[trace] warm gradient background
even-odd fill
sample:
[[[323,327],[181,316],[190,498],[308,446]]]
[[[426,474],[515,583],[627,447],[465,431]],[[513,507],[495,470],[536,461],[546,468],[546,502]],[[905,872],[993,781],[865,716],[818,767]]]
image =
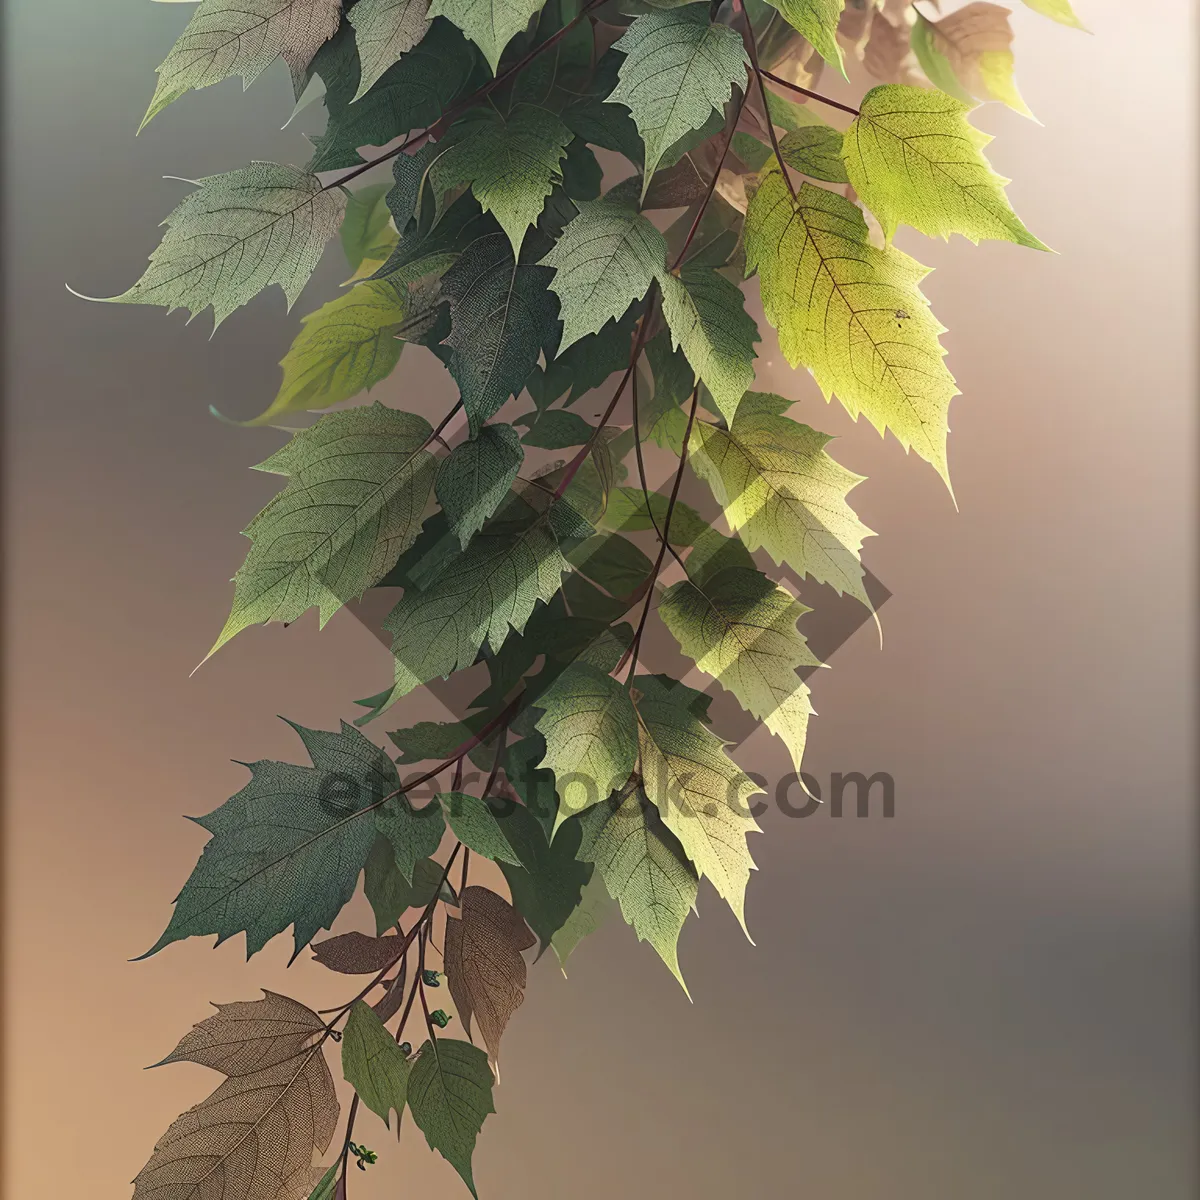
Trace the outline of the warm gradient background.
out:
[[[568,981],[544,959],[506,1040],[503,1083],[475,1160],[485,1200],[791,1196],[839,1200],[1181,1200],[1194,1194],[1196,1137],[1191,673],[1194,665],[1195,5],[1188,0],[1077,0],[1092,37],[1016,12],[1020,84],[1044,128],[991,105],[981,116],[1019,212],[1058,257],[997,245],[905,243],[938,269],[927,283],[963,393],[951,411],[958,514],[932,470],[821,402],[808,378],[764,361],[763,382],[804,399],[806,419],[842,435],[840,459],[870,477],[853,498],[873,530],[866,561],[891,590],[884,649],[866,626],[817,679],[809,770],[889,770],[898,782],[896,819],[765,818],[748,906],[754,949],[707,886],[681,948],[694,1005],[619,921],[580,949]],[[219,425],[206,405],[248,416],[274,393],[279,359],[297,324],[274,289],[208,339],[209,319],[84,304],[62,287],[113,295],[135,279],[182,187],[163,175],[202,176],[260,157],[304,160],[283,70],[272,70],[245,98],[235,81],[177,103],[134,140],[158,65],[188,10],[136,0],[9,0],[5,44],[8,697],[6,882],[7,1194],[17,1200],[121,1200],[160,1131],[217,1082],[198,1066],[144,1073],[214,1001],[253,997],[262,984],[328,1004],[346,985],[303,962],[285,973],[285,938],[246,966],[239,939],[215,952],[198,940],[130,965],[157,935],[204,835],[180,817],[212,809],[243,783],[236,759],[294,755],[299,744],[274,714],[328,727],[388,676],[388,656],[354,618],[248,632],[189,680],[225,614],[243,526],[275,486],[245,469],[277,445],[278,434]],[[408,1126],[401,1155],[368,1113],[361,1131],[384,1161],[354,1183],[358,1198],[465,1194]],[[380,395],[433,410],[448,396],[441,370],[416,351]],[[759,734],[740,753],[752,770],[785,770],[782,747]],[[304,312],[334,293],[340,264],[326,263],[298,308]]]

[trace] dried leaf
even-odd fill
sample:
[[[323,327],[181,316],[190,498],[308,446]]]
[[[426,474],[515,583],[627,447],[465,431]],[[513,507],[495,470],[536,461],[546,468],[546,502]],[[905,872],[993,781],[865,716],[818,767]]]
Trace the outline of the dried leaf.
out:
[[[497,1060],[500,1039],[511,1016],[522,1003],[528,970],[520,951],[532,947],[536,940],[517,911],[499,895],[483,887],[469,886],[462,894],[461,919],[447,918],[445,956],[446,972],[451,993],[465,1029],[469,1034],[472,1015],[477,1018],[482,1037],[492,1059]]]
[[[312,944],[312,949],[316,960],[332,971],[347,974],[374,974],[395,962],[403,941],[397,936],[374,937],[358,932],[350,932]]]
[[[876,12],[871,23],[870,33],[863,51],[863,65],[870,74],[883,82],[910,84],[920,81],[916,60],[911,50],[909,29],[907,25],[894,25],[880,12]]]

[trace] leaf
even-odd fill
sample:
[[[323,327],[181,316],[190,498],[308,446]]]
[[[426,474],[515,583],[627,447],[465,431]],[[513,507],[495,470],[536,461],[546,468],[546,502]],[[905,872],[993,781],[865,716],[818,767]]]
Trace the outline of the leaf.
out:
[[[865,590],[860,555],[863,538],[872,535],[846,502],[846,495],[864,479],[841,466],[824,450],[831,438],[783,415],[790,402],[768,393],[747,393],[727,432],[704,422],[694,424],[690,465],[710,486],[730,526],[751,551],[763,547],[777,564],[785,563],[802,576],[808,575],[871,606]]]
[[[442,278],[442,291],[451,305],[451,331],[445,342],[451,349],[448,366],[460,389],[473,437],[478,433],[484,422],[498,411],[508,399],[522,390],[544,346],[557,332],[555,303],[547,288],[550,273],[542,267],[516,263],[506,235],[496,233],[475,241]]]
[[[191,1061],[214,1067],[228,1077],[210,1096],[178,1118],[156,1144],[153,1154],[135,1178],[134,1200],[167,1200],[200,1195],[216,1200],[298,1200],[308,1194],[314,1173],[313,1154],[327,1150],[337,1124],[339,1105],[319,1037],[325,1026],[318,1015],[290,999],[267,992],[264,1001],[218,1006],[218,1013],[196,1026],[165,1061]]]
[[[629,532],[644,531],[656,527],[662,531],[666,525],[666,516],[670,503],[668,495],[660,492],[649,492],[649,505],[646,497],[640,488],[620,487],[612,493],[602,524],[602,529]],[[672,511],[669,533],[671,544],[678,546],[688,546],[709,526],[695,509],[677,499]]]
[[[409,292],[401,278],[363,282],[303,319],[303,328],[281,362],[284,381],[268,409],[246,424],[255,425],[272,424],[285,414],[332,406],[373,387],[389,375],[398,362],[403,345],[397,334],[411,317]]]
[[[445,826],[441,811],[437,804],[431,802],[418,809],[412,806],[405,794],[391,797],[376,813],[376,827],[388,840],[392,847],[398,869],[407,883],[414,883],[414,870],[420,862],[429,858],[436,852],[441,842]]]
[[[355,41],[361,66],[361,74],[354,100],[359,100],[374,86],[388,69],[422,40],[430,28],[431,22],[427,14],[428,0],[359,0],[346,14],[355,30]]]
[[[415,726],[390,732],[388,737],[402,753],[396,761],[402,765],[426,761],[448,759],[457,749],[473,735],[467,725],[457,722],[438,723],[434,722],[420,722]]]
[[[379,834],[367,859],[364,876],[364,890],[375,914],[377,936],[395,926],[399,918],[409,909],[426,907],[443,886],[444,867],[430,859],[420,859],[413,869],[411,883],[405,880],[399,869],[392,845],[386,837]]]
[[[619,319],[631,305],[646,295],[656,278],[665,273],[666,244],[661,233],[640,213],[612,195],[581,204],[579,214],[567,225],[558,241],[540,262],[556,270],[550,286],[559,298],[564,329],[559,354],[586,335],[598,333],[608,321]]]
[[[708,4],[688,4],[678,8],[653,10],[638,17],[613,47],[627,55],[619,70],[618,82],[607,102],[628,107],[646,148],[642,188],[644,198],[655,169],[667,150],[688,132],[703,125],[713,110],[721,111],[730,100],[734,84],[744,87],[749,60],[740,35],[726,25],[710,24]]]
[[[755,344],[759,339],[756,322],[745,312],[743,295],[737,285],[710,269],[685,266],[679,277],[667,275],[662,278],[662,310],[670,330],[673,345],[683,350],[692,368],[709,389],[722,415],[731,421],[742,397],[754,381]]]
[[[139,129],[139,133],[152,118],[189,90],[206,87],[237,74],[243,77],[246,88],[280,55],[289,64],[294,80],[298,80],[321,45],[336,33],[341,15],[341,0],[201,0],[187,27],[157,71],[158,79],[154,96]]]
[[[918,15],[912,31],[912,46],[925,73],[937,87],[968,104],[972,95],[982,99],[995,99],[1032,120],[1032,114],[1021,97],[1013,79],[1014,61],[1011,49],[1013,35],[1009,21],[1010,10],[991,3],[973,2],[933,23]]]
[[[171,312],[180,307],[188,309],[193,317],[212,305],[215,326],[274,282],[284,290],[289,311],[314,270],[327,241],[337,232],[345,199],[340,193],[324,191],[316,177],[294,167],[257,161],[247,167],[197,180],[197,190],[186,197],[162,223],[168,228],[142,277],[127,291],[103,302],[159,305]]]
[[[615,534],[591,537],[569,553],[568,560],[576,570],[617,598],[628,598],[636,595],[653,571],[653,564],[643,551],[630,540]]]
[[[639,789],[625,796],[615,795],[588,811],[581,819],[583,828],[579,857],[594,863],[611,897],[619,902],[624,920],[633,927],[640,941],[649,941],[686,991],[677,956],[678,937],[688,913],[694,908],[698,887],[697,875],[675,836],[665,826],[659,814]]]
[[[236,575],[232,611],[208,656],[249,625],[293,621],[312,607],[319,607],[321,626],[345,603],[379,581],[417,535],[433,482],[435,459],[424,447],[432,432],[424,418],[375,404],[328,415],[297,435],[256,469],[289,476],[288,486],[242,531],[253,540],[245,562]]]
[[[386,184],[373,184],[353,192],[347,199],[340,230],[341,244],[351,270],[357,272],[364,263],[374,262],[380,265],[388,258],[397,240],[397,233],[390,225],[390,213],[386,202],[388,189]]]
[[[494,75],[503,51],[511,39],[526,28],[530,20],[541,8],[545,0],[432,0],[429,11],[430,16],[444,16],[466,34],[481,49]]]
[[[435,21],[424,38],[387,69],[373,87],[358,99],[360,71],[353,30],[345,28],[321,50],[312,67],[327,83],[326,106],[328,117],[325,132],[314,139],[314,155],[309,165],[311,171],[326,171],[355,166],[363,161],[358,150],[365,146],[384,146],[396,138],[435,123],[459,95],[480,79],[478,54],[449,21]]]
[[[551,943],[564,974],[567,961],[582,940],[596,930],[604,920],[612,904],[601,874],[596,871],[583,890],[579,905],[574,909],[564,924],[552,937]]]
[[[802,184],[794,202],[778,169],[770,167],[751,200],[745,231],[747,272],[758,270],[765,315],[779,333],[780,346],[789,363],[807,365],[827,398],[835,394],[853,418],[864,412],[877,430],[891,429],[904,449],[912,448],[948,481],[946,450],[948,403],[958,392],[944,362],[938,336],[943,330],[917,286],[929,270],[893,247],[873,246],[861,211],[842,196],[808,183]]]
[[[309,1200],[334,1200],[334,1191],[340,1171],[340,1158],[333,1162],[309,1195]]]
[[[1027,6],[1036,12],[1060,23],[1081,29],[1087,29],[1074,12],[1069,0],[1023,0]]]
[[[784,161],[788,166],[813,178],[836,183],[849,183],[843,160],[843,138],[841,132],[822,126],[809,126],[786,134],[780,145],[780,151]]]
[[[492,213],[510,239],[514,255],[519,255],[527,229],[537,221],[556,183],[562,182],[562,163],[573,134],[555,114],[531,104],[517,105],[506,118],[494,109],[481,109],[455,123],[450,133],[453,143],[438,160],[436,170],[440,188],[452,188],[468,182],[483,210]]]
[[[567,565],[547,520],[539,518],[518,533],[479,533],[464,552],[446,565],[423,591],[409,590],[385,620],[384,628],[394,634],[395,686],[385,704],[425,683],[471,665],[484,644],[498,651],[511,629],[522,630],[538,601],[547,602],[558,590]]]
[[[428,1144],[452,1165],[471,1191],[476,1196],[471,1161],[477,1137],[487,1115],[495,1111],[492,1098],[493,1077],[485,1051],[459,1040],[439,1038],[423,1045],[409,1078],[408,1101],[415,1122],[425,1135]]]
[[[381,1022],[386,1023],[400,1011],[405,1001],[407,965],[406,960],[402,957],[397,964],[397,970],[390,980],[383,980],[384,995],[370,1006]]]
[[[868,37],[860,52],[863,65],[867,72],[875,78],[885,83],[910,85],[918,82],[912,50],[910,30],[903,18],[894,23],[883,11],[877,10],[872,14]]]
[[[536,940],[517,911],[499,895],[483,887],[469,885],[461,895],[461,919],[447,917],[445,940],[445,970],[450,991],[465,1029],[469,1035],[472,1016],[476,1018],[491,1060],[498,1061],[500,1039],[512,1015],[523,1002],[528,970],[520,952],[533,946]]]
[[[683,580],[666,590],[658,605],[659,614],[687,657],[734,695],[743,707],[786,744],[798,774],[801,770],[809,717],[813,714],[808,689],[796,674],[796,667],[820,665],[796,627],[797,619],[809,609],[760,572],[736,567],[722,571],[703,581]]]
[[[509,424],[489,424],[482,427],[477,436],[459,444],[441,464],[435,484],[435,493],[464,551],[471,539],[494,513],[510,490],[524,460],[518,432]]]
[[[559,409],[553,409],[541,414],[531,413],[527,415],[532,421],[531,428],[520,440],[527,446],[549,449],[560,449],[584,445],[597,431],[577,414]]]
[[[445,814],[445,818],[455,836],[467,847],[478,855],[493,861],[521,865],[521,861],[507,836],[507,822],[498,818],[496,809],[489,801],[458,792],[440,794],[437,798]]]
[[[838,24],[845,5],[844,0],[766,0],[780,12],[791,26],[796,29],[827,63],[846,77],[843,55],[837,41]]]
[[[598,332],[587,335],[556,355],[543,370],[535,370],[526,382],[526,387],[539,410],[545,410],[563,395],[567,395],[566,405],[571,405],[589,391],[603,384],[615,371],[623,369],[628,365],[634,328],[639,312],[636,306],[629,309],[622,319],[605,323]]]
[[[500,864],[515,906],[538,937],[541,954],[549,946],[552,938],[566,923],[580,902],[583,889],[591,875],[591,866],[576,860],[580,840],[579,821],[565,822],[551,843],[545,830],[524,806],[514,806],[513,811],[504,818],[507,835],[516,847],[523,863],[522,867]],[[553,775],[547,771],[537,773],[552,781]]]
[[[396,962],[403,941],[398,936],[372,937],[360,932],[349,932],[313,944],[312,948],[315,960],[332,971],[347,974],[373,974]]]
[[[404,1112],[410,1068],[408,1059],[379,1017],[366,1002],[358,1000],[351,1007],[342,1038],[342,1064],[344,1077],[354,1088],[362,1102],[390,1127],[390,1112],[394,1109],[399,1120]]]
[[[763,791],[728,758],[722,741],[700,721],[690,706],[693,689],[678,687],[673,691],[656,676],[637,676],[633,685],[642,692],[634,701],[639,723],[641,773],[646,793],[700,875],[706,876],[732,909],[745,931],[744,894],[753,862],[745,842],[747,833],[761,831],[749,809],[748,797]]]
[[[633,771],[638,751],[636,716],[628,692],[607,673],[582,663],[569,666],[537,700],[537,707],[543,710],[535,726],[545,736],[546,751],[540,765],[554,771],[559,802],[555,832],[568,817],[606,799],[613,791],[624,786]]]
[[[933,90],[886,84],[868,92],[844,138],[845,162],[850,181],[864,204],[876,215],[889,242],[899,223],[905,223],[930,236],[948,237],[956,231],[975,243],[984,238],[1007,240],[1035,249],[1049,249],[1026,229],[1009,205],[1002,188],[1007,181],[993,171],[981,151],[992,139],[965,119],[972,106]]]
[[[247,764],[253,777],[243,789],[213,812],[194,820],[213,835],[177,898],[168,927],[142,959],[183,938],[216,933],[218,945],[241,930],[246,932],[247,957],[261,949],[273,936],[294,924],[294,959],[320,928],[328,928],[351,896],[376,834],[370,815],[399,785],[399,778],[386,754],[344,721],[338,734],[312,730],[290,722],[303,741],[313,763],[312,769],[268,760]]]

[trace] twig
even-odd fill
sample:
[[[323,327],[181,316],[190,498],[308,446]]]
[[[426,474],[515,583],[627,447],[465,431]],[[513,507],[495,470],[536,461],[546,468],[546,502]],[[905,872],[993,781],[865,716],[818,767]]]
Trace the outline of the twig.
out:
[[[826,105],[855,116],[859,115],[858,109],[789,81],[764,68],[758,68],[759,77],[765,77],[782,86]],[[768,107],[767,117],[769,122],[770,116]],[[764,97],[764,104],[768,103]]]
[[[773,122],[770,117],[769,102],[763,79],[763,71],[759,63],[756,43],[751,20],[745,10],[743,0],[733,0],[734,10],[743,16],[743,37],[750,57],[753,70],[767,117],[767,128],[772,147],[782,175],[794,204],[796,198],[796,193],[782,156]]]

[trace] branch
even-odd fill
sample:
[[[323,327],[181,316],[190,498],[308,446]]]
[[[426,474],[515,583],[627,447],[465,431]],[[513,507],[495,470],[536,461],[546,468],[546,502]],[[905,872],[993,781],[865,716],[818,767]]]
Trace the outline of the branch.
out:
[[[743,36],[751,61],[753,72],[758,85],[767,120],[767,129],[773,150],[793,203],[796,199],[796,193],[781,153],[773,122],[770,116],[769,102],[763,79],[764,72],[759,63],[755,38],[751,21],[745,10],[743,0],[733,0],[734,11],[741,14],[743,18]]]
[[[859,115],[858,109],[791,82],[763,68],[756,68],[760,77],[765,77],[786,88],[834,108],[855,116]],[[764,104],[768,103],[764,97]],[[770,117],[768,108],[768,122]]]

